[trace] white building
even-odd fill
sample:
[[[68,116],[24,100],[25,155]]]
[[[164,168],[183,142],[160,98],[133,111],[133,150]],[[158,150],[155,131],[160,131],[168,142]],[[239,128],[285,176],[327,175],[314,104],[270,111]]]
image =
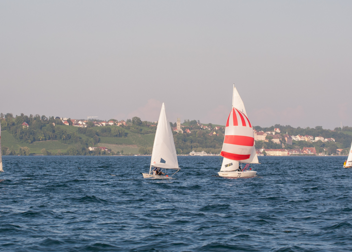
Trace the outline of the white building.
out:
[[[324,142],[325,138],[324,140],[324,137],[318,136],[319,137],[315,137],[315,142],[320,141]]]
[[[208,154],[204,151],[200,152],[198,152],[193,151],[188,154],[191,156],[205,156]]]

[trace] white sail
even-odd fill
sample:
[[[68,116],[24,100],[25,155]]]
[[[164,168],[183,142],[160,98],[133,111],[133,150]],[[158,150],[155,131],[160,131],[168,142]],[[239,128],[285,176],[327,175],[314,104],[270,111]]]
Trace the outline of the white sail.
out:
[[[235,171],[236,170],[239,168],[239,161],[231,160],[232,159],[223,158],[222,166],[221,167],[220,171],[223,172]]]
[[[171,127],[166,117],[165,106],[163,102],[162,106],[157,126],[151,159],[151,167],[153,166],[168,169],[180,169],[178,163],[176,151],[172,132]]]
[[[247,115],[244,103],[235,86],[233,84],[233,91],[232,106],[236,108],[242,112],[248,117],[248,115]],[[242,163],[260,164],[259,163],[258,157],[256,153],[255,146],[252,151],[251,155],[248,159],[244,160],[239,161]]]
[[[244,104],[235,86],[233,84],[233,92],[232,105],[233,107],[238,109],[239,110],[247,116],[247,115]]]
[[[255,146],[252,150],[251,156],[247,159],[245,160],[241,160],[240,163],[245,163],[256,164],[260,164],[258,159],[258,155],[257,157]]]
[[[0,122],[0,172],[3,172],[2,155],[1,140],[1,120]]]
[[[348,157],[346,162],[346,166],[352,166],[352,143],[351,146]]]

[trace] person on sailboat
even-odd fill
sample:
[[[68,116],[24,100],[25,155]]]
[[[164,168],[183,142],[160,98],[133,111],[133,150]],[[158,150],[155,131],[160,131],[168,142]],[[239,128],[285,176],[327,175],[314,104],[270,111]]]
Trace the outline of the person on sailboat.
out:
[[[159,167],[155,167],[154,170],[154,174],[157,175],[164,175],[164,174],[160,169]]]
[[[158,168],[157,175],[161,176],[162,175],[166,175],[160,170],[162,169]]]
[[[237,171],[241,172],[242,170],[240,166],[240,164],[237,170]]]

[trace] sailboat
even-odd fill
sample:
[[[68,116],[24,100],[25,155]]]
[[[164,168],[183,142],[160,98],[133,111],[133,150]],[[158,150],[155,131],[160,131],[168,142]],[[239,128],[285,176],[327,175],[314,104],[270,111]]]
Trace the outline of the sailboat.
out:
[[[244,104],[235,86],[233,86],[233,91],[232,108],[227,120],[225,130],[225,135],[222,150],[220,154],[223,158],[222,166],[218,175],[222,177],[231,178],[246,178],[255,177],[257,172],[247,168],[252,164],[259,164],[258,158],[256,152],[254,145],[254,133],[253,128],[248,118]],[[241,163],[247,164],[242,170]]]
[[[0,172],[4,172],[3,168],[2,159],[2,155],[1,140],[1,120],[0,122]]]
[[[149,173],[142,173],[143,178],[164,179],[169,179],[180,170],[179,166],[174,142],[173,135],[171,128],[166,116],[165,106],[163,102],[161,109],[156,131],[153,147],[150,166]],[[166,175],[165,170],[177,170],[171,175]]]
[[[352,168],[352,143],[351,146],[347,160],[345,161],[343,167],[346,168]]]

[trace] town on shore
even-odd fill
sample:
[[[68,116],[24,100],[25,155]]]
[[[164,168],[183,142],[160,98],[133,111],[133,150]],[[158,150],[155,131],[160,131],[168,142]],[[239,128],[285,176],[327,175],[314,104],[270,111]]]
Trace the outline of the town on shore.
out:
[[[335,139],[331,137],[325,138],[322,136],[302,135],[298,134],[297,135],[281,134],[280,128],[274,128],[272,131],[254,130],[254,138],[257,143],[263,142],[267,143],[270,142],[283,146],[288,145],[292,147],[293,141],[298,141],[310,143],[320,142],[322,143],[331,142],[335,142]],[[344,149],[336,149],[336,153],[329,153],[328,147],[322,149],[322,152],[318,153],[315,147],[304,147],[300,148],[288,149],[284,148],[270,149],[261,148],[256,150],[257,156],[313,156],[342,155],[347,153],[343,153]],[[224,131],[225,127],[223,126],[217,126],[202,124],[198,121],[197,124],[200,130],[204,130],[213,131],[208,134],[211,135],[218,135],[217,131],[221,130]],[[64,118],[61,118],[64,125],[70,125],[77,127],[87,127],[88,120],[80,120]],[[177,133],[182,133],[191,134],[191,129],[196,128],[189,125],[187,126],[181,124],[180,119],[177,119],[176,127],[172,127],[172,130]],[[126,126],[126,121],[108,120],[110,121],[93,121],[94,125],[98,127],[113,125],[120,126]],[[193,150],[188,154],[191,156],[214,156],[220,154],[208,153],[203,150],[198,152]],[[89,147],[89,151],[94,151],[96,147]],[[157,121],[150,125],[156,128]],[[110,151],[106,148],[100,147],[101,150],[106,151]]]
[[[2,130],[2,155],[147,155],[151,154],[157,122],[142,121],[138,116],[125,120],[110,119],[105,121],[92,118],[84,119],[76,119],[33,115],[27,116],[23,114],[14,116],[9,113],[0,115]],[[313,128],[295,128],[290,126],[276,125],[271,127],[263,128],[259,126],[254,126],[254,136],[256,149],[258,156],[324,156],[347,155],[352,141],[352,127],[335,128],[334,130],[324,129],[320,126]],[[204,156],[216,156],[220,153],[224,137],[225,126],[208,123],[202,123],[198,120],[186,120],[182,123],[178,118],[175,123],[170,123],[174,136],[177,155]]]

